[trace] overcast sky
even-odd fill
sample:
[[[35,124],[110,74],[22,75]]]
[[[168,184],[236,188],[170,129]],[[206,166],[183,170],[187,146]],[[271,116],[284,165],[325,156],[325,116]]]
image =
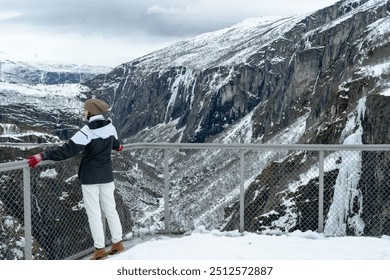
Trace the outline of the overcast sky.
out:
[[[6,57],[23,61],[45,60],[80,64],[101,65],[113,67],[174,43],[203,33],[217,30],[230,26],[248,18],[266,16],[287,16],[305,14],[333,4],[337,0],[178,0],[0,0],[0,57]]]

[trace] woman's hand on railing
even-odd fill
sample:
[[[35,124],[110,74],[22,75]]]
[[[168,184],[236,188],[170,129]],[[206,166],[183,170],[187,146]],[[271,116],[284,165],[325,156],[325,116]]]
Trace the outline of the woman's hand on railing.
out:
[[[38,154],[37,154],[30,156],[27,158],[28,164],[31,167],[29,168],[34,168],[38,163],[42,161],[42,154],[40,153]]]

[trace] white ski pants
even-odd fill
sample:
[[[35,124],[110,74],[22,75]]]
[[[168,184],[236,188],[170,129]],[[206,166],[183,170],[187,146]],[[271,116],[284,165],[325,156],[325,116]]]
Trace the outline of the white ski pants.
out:
[[[84,204],[88,218],[89,224],[95,247],[100,249],[105,247],[104,230],[102,216],[102,210],[107,220],[112,238],[112,242],[115,243],[122,241],[122,228],[116,206],[114,196],[115,185],[113,181],[112,183],[100,184],[82,185],[82,189]]]

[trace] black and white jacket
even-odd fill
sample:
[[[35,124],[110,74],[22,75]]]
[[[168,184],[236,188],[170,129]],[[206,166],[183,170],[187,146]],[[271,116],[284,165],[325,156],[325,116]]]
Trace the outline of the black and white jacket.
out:
[[[81,184],[95,184],[108,183],[114,181],[112,168],[111,155],[111,151],[119,148],[120,144],[115,127],[112,124],[110,120],[105,120],[102,115],[100,115],[91,117],[88,124],[84,126],[66,143],[55,149],[42,152],[42,156],[43,160],[61,161],[72,157],[81,153],[82,155],[79,171],[79,177]]]

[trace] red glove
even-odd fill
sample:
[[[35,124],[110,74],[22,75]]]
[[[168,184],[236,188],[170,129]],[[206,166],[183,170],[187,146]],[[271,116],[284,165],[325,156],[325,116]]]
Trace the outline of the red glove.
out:
[[[28,165],[31,167],[29,168],[34,168],[41,160],[42,162],[42,154],[38,153],[40,154],[37,154],[30,156],[27,158],[28,162]]]
[[[124,148],[122,144],[120,144],[118,148],[116,150],[117,152],[121,152],[123,149]]]

